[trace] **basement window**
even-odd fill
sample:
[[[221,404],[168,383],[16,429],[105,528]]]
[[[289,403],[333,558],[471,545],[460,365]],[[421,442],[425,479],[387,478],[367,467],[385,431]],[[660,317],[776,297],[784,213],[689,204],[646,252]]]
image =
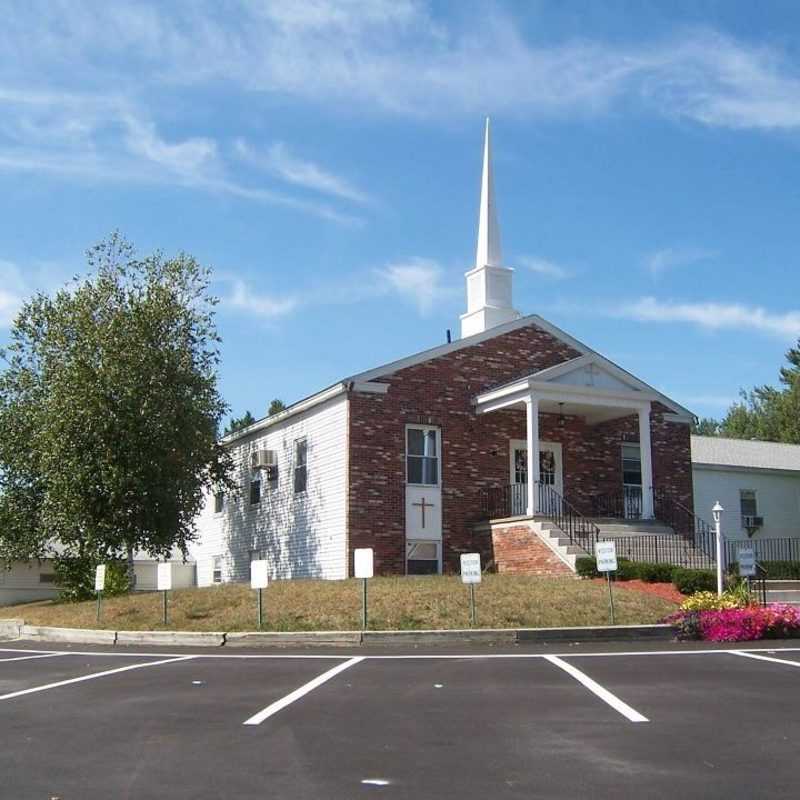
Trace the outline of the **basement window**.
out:
[[[56,581],[56,575],[53,573],[41,573],[39,576],[39,583],[46,584],[54,584]]]
[[[407,575],[427,575],[439,573],[439,542],[412,540],[408,540],[406,544],[407,560]]]

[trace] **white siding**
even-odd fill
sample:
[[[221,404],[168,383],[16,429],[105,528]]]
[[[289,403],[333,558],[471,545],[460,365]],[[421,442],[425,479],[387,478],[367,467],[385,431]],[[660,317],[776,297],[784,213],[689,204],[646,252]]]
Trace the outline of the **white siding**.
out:
[[[52,583],[41,583],[40,575],[53,574],[52,562],[46,559],[40,563],[36,561],[28,562],[17,562],[11,565],[11,569],[0,569],[0,606],[39,600],[56,598],[58,591],[57,587]]]
[[[157,589],[157,561],[148,560],[146,561],[137,561],[133,564],[136,577],[136,591],[152,591]],[[180,561],[172,561],[172,584],[174,589],[191,587],[195,585],[195,563],[190,561],[184,564]]]
[[[231,450],[235,463],[235,476],[240,488],[236,495],[226,494],[224,512],[215,515],[213,497],[209,496],[198,521],[199,539],[190,549],[197,562],[197,584],[211,585],[214,556],[222,556],[222,580],[248,581],[251,550],[261,549],[269,562],[271,578],[312,577],[334,579],[346,578],[347,560],[346,518],[348,406],[346,396],[339,395],[326,402],[237,441]],[[250,505],[250,453],[259,449],[273,450],[277,456],[277,481],[268,481],[262,471],[261,504]],[[294,495],[294,442],[303,437],[307,442],[308,484],[306,493]]]
[[[756,494],[758,515],[764,517],[764,527],[758,529],[753,538],[769,538],[800,537],[800,474],[773,472],[740,468],[713,467],[693,465],[693,476],[695,514],[707,522],[712,523],[711,507],[719,500],[725,510],[722,519],[723,534],[730,539],[747,539],[747,531],[741,527],[740,490],[754,490]]]

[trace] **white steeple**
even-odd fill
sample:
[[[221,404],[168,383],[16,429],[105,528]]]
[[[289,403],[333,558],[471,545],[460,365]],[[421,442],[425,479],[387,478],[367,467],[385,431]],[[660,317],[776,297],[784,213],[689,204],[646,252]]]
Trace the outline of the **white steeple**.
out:
[[[476,258],[475,267],[466,273],[467,283],[467,313],[461,316],[461,334],[463,338],[519,318],[520,314],[512,308],[512,269],[502,266],[500,234],[495,205],[491,155],[490,122],[488,116],[486,122]]]
[[[485,127],[485,135],[481,189],[476,267],[487,266],[502,266],[500,234],[494,200],[494,191],[492,169],[490,131],[490,121],[487,116]]]

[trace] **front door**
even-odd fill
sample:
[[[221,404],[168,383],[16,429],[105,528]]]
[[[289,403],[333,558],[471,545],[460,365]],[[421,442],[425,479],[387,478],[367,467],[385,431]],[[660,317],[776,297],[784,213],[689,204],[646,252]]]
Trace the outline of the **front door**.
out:
[[[623,497],[623,516],[627,519],[639,519],[642,515],[642,478],[640,445],[636,443],[622,443]]]
[[[527,442],[523,440],[512,440],[510,450],[510,481],[512,489],[511,499],[512,515],[525,515],[527,507]],[[539,461],[540,481],[543,485],[552,487],[559,495],[563,496],[563,481],[562,448],[560,443],[539,441]]]

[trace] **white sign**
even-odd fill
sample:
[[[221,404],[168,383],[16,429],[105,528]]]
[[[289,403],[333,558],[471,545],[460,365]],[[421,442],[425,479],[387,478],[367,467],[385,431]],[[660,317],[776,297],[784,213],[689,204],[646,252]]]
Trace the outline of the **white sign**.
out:
[[[166,591],[172,589],[172,567],[171,563],[157,563],[157,591]]]
[[[95,591],[103,591],[105,587],[106,571],[106,564],[96,565],[95,582]]]
[[[268,560],[255,560],[251,562],[251,589],[263,589],[268,587]]]
[[[743,577],[750,577],[756,575],[756,564],[755,551],[753,547],[740,547],[737,554],[739,575]]]
[[[356,578],[373,578],[373,548],[359,548],[354,550],[354,573]]]
[[[597,569],[600,572],[607,572],[618,570],[615,543],[614,541],[603,541],[596,543],[595,550]]]
[[[466,553],[460,555],[461,576],[463,584],[475,584],[481,582],[481,566],[479,553]]]

